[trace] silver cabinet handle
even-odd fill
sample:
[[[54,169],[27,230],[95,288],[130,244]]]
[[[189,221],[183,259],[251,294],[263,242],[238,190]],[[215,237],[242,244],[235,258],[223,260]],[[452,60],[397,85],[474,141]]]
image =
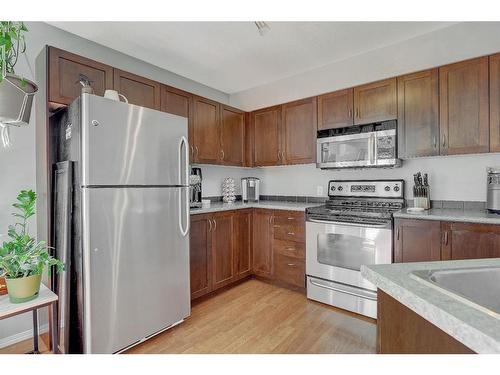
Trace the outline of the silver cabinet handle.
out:
[[[433,148],[436,148],[437,146],[437,137],[435,136],[433,136],[432,140]]]
[[[221,149],[221,160],[224,160],[225,154],[223,149]]]
[[[277,154],[278,161],[281,160],[280,152],[278,149]]]
[[[281,151],[282,155],[282,161],[286,160],[285,159],[285,156],[284,151]]]
[[[293,251],[296,249],[293,247],[287,247],[286,250]]]
[[[291,217],[286,218],[289,220],[295,220],[295,218]]]
[[[348,113],[348,117],[351,118],[352,118],[352,109],[349,109]]]
[[[273,224],[273,216],[270,216],[269,219],[269,224]]]
[[[443,133],[442,138],[442,146],[445,147],[446,145],[446,137]]]
[[[294,236],[295,234],[296,233],[290,232],[289,231],[288,235]]]
[[[443,242],[444,240],[444,245],[448,245],[448,231],[445,231],[444,233],[444,237]]]
[[[356,118],[359,118],[360,117],[359,112],[360,114],[359,108],[356,108],[355,112],[356,110]]]
[[[321,284],[316,282],[309,278],[309,282],[313,285],[323,288],[327,289],[346,294],[354,296],[371,300],[376,301],[377,299],[375,295],[375,297],[367,295],[364,295],[334,287]]]
[[[197,145],[195,145],[195,153],[197,157],[199,154],[199,150]]]
[[[287,266],[293,267],[297,266],[293,263],[288,263]]]
[[[399,242],[400,236],[400,229],[398,226],[396,233],[396,238]]]
[[[214,225],[214,231],[215,231],[217,227],[217,223],[215,219],[213,219]]]
[[[194,148],[191,144],[190,146],[191,151],[191,155],[194,159]]]
[[[211,232],[212,228],[212,223],[211,219],[208,219],[209,227],[208,231]]]

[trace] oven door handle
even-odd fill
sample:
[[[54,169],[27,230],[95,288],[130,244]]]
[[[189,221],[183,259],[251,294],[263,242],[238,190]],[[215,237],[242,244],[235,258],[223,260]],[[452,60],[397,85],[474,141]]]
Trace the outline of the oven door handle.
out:
[[[364,295],[353,292],[346,290],[326,285],[319,283],[316,282],[311,279],[309,279],[309,281],[312,285],[323,288],[342,293],[350,295],[361,298],[363,298],[375,301],[377,300],[376,293],[372,292],[375,293],[375,297],[368,295]]]
[[[312,219],[307,219],[307,221],[315,223],[333,225],[341,225],[352,226],[370,228],[380,228],[389,227],[389,221],[388,223],[378,224],[367,224],[357,223],[343,222],[331,221]]]

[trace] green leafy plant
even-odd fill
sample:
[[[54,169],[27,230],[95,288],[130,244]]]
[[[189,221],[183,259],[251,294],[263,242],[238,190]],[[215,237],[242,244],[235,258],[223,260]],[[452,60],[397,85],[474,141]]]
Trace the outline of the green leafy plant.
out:
[[[57,272],[64,270],[64,264],[50,255],[46,244],[42,241],[38,242],[28,234],[28,219],[35,214],[36,194],[31,190],[28,191],[22,190],[17,198],[17,202],[12,205],[17,210],[12,215],[18,220],[14,225],[10,225],[8,229],[8,235],[10,241],[4,242],[0,249],[0,267],[3,271],[3,276],[10,278],[19,278],[42,274],[45,266],[49,266],[49,273],[51,266],[56,266]]]
[[[5,73],[10,73],[14,74],[14,67],[16,64],[20,55],[24,53],[26,49],[26,45],[24,33],[28,31],[28,30],[23,22],[11,21],[0,21],[0,83],[3,79]]]

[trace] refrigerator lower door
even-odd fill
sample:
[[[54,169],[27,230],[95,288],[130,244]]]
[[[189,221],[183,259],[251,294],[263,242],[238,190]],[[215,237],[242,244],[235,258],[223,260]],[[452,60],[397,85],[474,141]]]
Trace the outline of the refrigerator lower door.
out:
[[[89,353],[114,353],[178,322],[190,315],[188,209],[188,188],[85,188],[83,193],[84,273],[84,352]]]

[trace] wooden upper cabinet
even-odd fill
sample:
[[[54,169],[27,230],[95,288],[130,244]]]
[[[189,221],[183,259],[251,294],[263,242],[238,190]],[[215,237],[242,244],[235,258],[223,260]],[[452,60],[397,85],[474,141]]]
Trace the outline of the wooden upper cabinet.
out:
[[[221,157],[221,164],[237,166],[243,166],[245,153],[245,113],[237,109],[229,107],[230,106],[221,105],[220,120],[220,135]]]
[[[199,163],[218,164],[221,156],[219,128],[219,118],[220,112],[218,103],[214,101],[200,97],[194,97],[193,116],[193,144],[195,156],[194,160]]]
[[[439,155],[439,93],[438,68],[398,77],[398,125],[399,157],[403,157],[408,158],[413,157]]]
[[[287,103],[282,106],[282,111],[281,134],[282,144],[281,151],[282,161],[286,164],[297,164],[312,163],[316,161],[316,141],[317,119],[317,99],[315,97]]]
[[[233,247],[233,219],[234,213],[231,211],[215,214],[212,216],[213,220],[212,237],[212,251],[213,285],[214,289],[224,286],[233,281],[236,275],[234,254]]]
[[[191,298],[194,299],[208,293],[212,290],[212,279],[211,234],[209,231],[211,224],[209,215],[191,215],[190,236],[190,278]]]
[[[500,53],[489,57],[490,94],[490,152],[500,152]]]
[[[450,222],[442,222],[443,243],[442,260],[449,260],[474,259],[487,258],[495,258],[500,257],[500,226],[496,225]]]
[[[161,111],[169,113],[188,118],[192,117],[191,116],[192,98],[193,98],[192,94],[169,86],[163,85],[161,93]]]
[[[396,219],[394,225],[395,229],[394,236],[394,263],[436,261],[441,259],[441,229],[439,221],[423,220]]]
[[[440,91],[440,118],[441,154],[459,154],[489,152],[489,106],[488,97],[489,93],[488,70],[488,56],[439,67]]]
[[[257,166],[270,166],[282,163],[280,130],[281,126],[281,106],[277,106],[259,110],[252,113],[254,133],[254,164]]]
[[[353,88],[342,90],[322,95],[318,97],[318,130],[347,127],[353,125]]]
[[[60,104],[68,105],[81,94],[81,86],[79,82],[79,75],[82,74],[86,76],[92,81],[92,85],[95,94],[103,96],[105,89],[113,89],[113,68],[107,65],[52,47],[48,47],[49,64],[48,79],[48,101]]]
[[[272,277],[272,262],[273,252],[272,248],[273,238],[273,229],[272,225],[273,211],[264,209],[254,209],[253,218],[253,272],[257,275],[267,277]]]
[[[160,110],[161,98],[161,84],[143,77],[124,71],[118,69],[114,69],[114,89],[126,97],[129,103],[153,109]]]
[[[397,119],[397,84],[396,77],[360,86],[354,88],[354,125]]]
[[[234,268],[235,268],[236,277],[240,278],[251,274],[252,268],[252,210],[237,210],[233,219],[234,252],[235,264]]]
[[[254,158],[254,147],[255,143],[254,134],[254,125],[252,119],[252,113],[246,111],[245,116],[245,152],[244,167],[255,167]]]

